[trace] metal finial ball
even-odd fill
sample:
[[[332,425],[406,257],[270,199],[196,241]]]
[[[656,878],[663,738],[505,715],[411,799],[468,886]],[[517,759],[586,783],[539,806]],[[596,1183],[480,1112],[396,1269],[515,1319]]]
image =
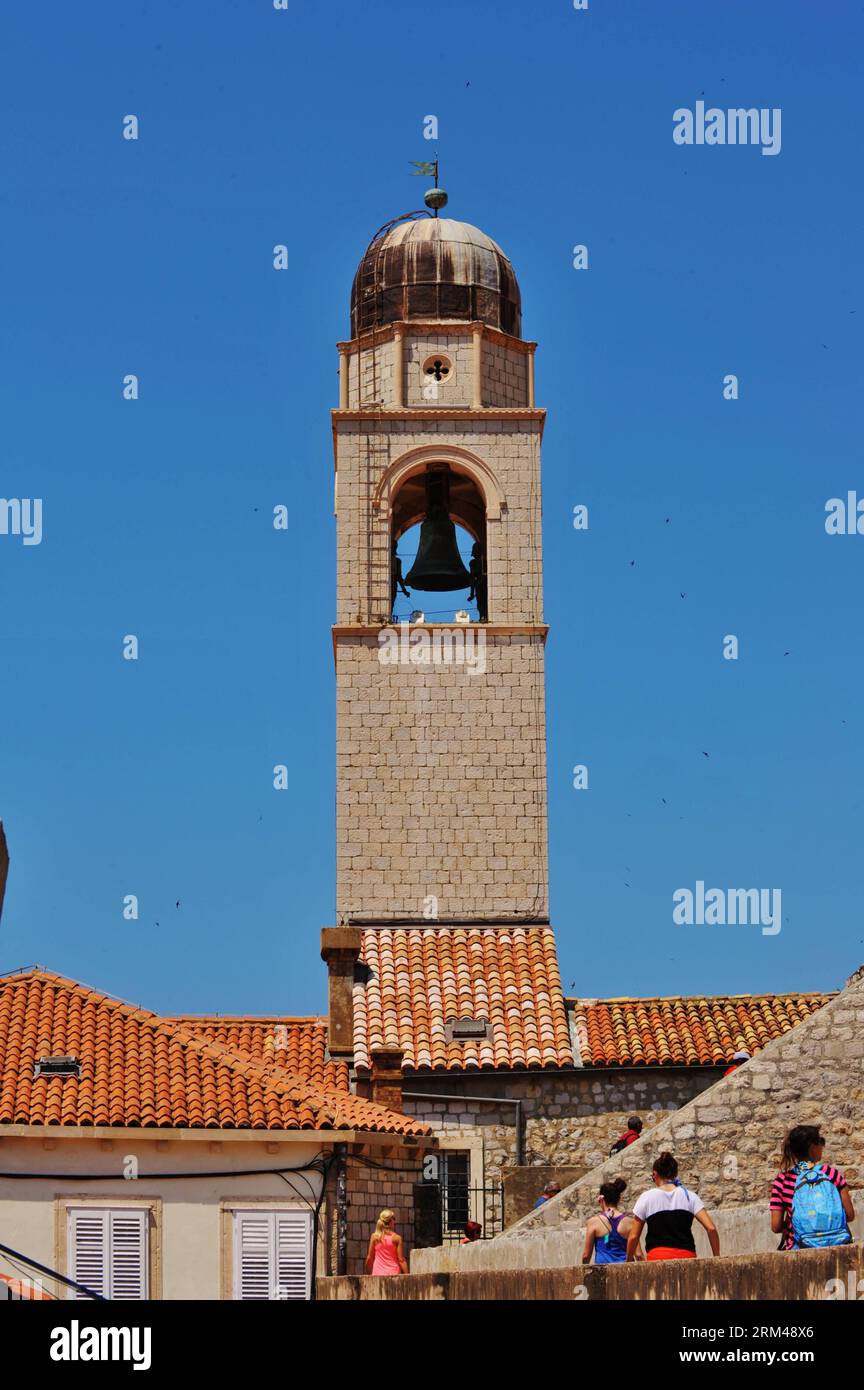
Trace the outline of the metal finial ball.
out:
[[[424,201],[427,206],[432,209],[437,210],[444,207],[448,201],[448,196],[445,190],[436,187],[428,190],[424,196]]]

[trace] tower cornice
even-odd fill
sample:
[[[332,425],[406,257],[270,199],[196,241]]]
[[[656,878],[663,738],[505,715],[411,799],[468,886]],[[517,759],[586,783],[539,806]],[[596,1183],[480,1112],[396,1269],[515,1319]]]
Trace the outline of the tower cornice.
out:
[[[408,628],[428,631],[445,628],[462,632],[484,633],[484,639],[506,636],[522,636],[539,637],[545,646],[550,626],[544,623],[497,623],[469,624],[428,620],[421,623],[407,623]],[[335,663],[339,639],[376,638],[383,631],[403,626],[398,621],[374,624],[350,624],[332,625],[333,654]]]
[[[539,426],[539,436],[542,441],[547,411],[541,408],[517,407],[483,407],[476,409],[469,407],[402,407],[331,408],[331,415],[335,466],[338,445],[337,440],[337,428],[340,423],[356,423],[374,421],[389,423],[395,421],[404,421],[422,425],[444,420],[449,421],[493,422],[508,423],[519,421],[534,422]]]
[[[397,321],[366,332],[352,339],[336,342],[337,350],[341,353],[355,353],[391,341],[398,335],[408,334],[470,337],[475,333],[494,342],[505,344],[516,352],[533,355],[538,345],[536,341],[517,338],[479,320],[459,320],[411,319]]]

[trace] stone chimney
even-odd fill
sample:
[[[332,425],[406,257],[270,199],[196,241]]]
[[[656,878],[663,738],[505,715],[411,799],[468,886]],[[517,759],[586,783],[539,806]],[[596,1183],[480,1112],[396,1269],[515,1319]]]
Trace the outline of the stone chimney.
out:
[[[2,918],[3,905],[9,865],[9,857],[6,839],[2,821],[0,821],[0,918]]]
[[[361,930],[354,928],[324,928],[321,932],[321,957],[327,963],[328,973],[329,1053],[335,1057],[353,1057],[353,1001],[354,967],[359,957],[361,946]]]
[[[372,1048],[371,1053],[371,1099],[376,1103],[392,1111],[402,1112],[402,1063],[404,1054],[401,1049],[383,1048]]]

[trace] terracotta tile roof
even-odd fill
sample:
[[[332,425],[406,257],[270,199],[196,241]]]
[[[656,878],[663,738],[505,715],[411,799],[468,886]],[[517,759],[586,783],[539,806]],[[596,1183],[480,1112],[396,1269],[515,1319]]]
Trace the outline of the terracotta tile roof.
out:
[[[411,928],[364,930],[361,957],[370,970],[369,980],[354,987],[354,1060],[358,1070],[368,1071],[373,1047],[402,1048],[404,1072],[518,1068],[529,1069],[571,1067],[573,1059],[553,932],[549,927]],[[488,1020],[488,1038],[447,1042],[446,1023],[455,1017]]]
[[[188,1028],[57,975],[37,969],[0,978],[0,1124],[228,1129],[351,1129],[394,1134],[426,1134],[428,1127],[343,1091],[317,1085],[286,1070],[228,1049],[223,1043],[198,1036]],[[80,1077],[33,1076],[34,1064],[43,1055],[71,1055],[81,1060]]]
[[[569,1000],[579,1052],[583,1066],[696,1065],[729,1063],[737,1050],[747,1050],[753,1055],[773,1039],[782,1035],[825,1004],[833,995],[824,993],[796,994],[704,997],[676,997],[647,999]]]
[[[349,1067],[345,1061],[327,1058],[328,1025],[326,1019],[318,1017],[297,1018],[293,1017],[217,1016],[174,1015],[166,1019],[198,1035],[223,1044],[231,1050],[277,1066],[316,1084],[349,1092]]]

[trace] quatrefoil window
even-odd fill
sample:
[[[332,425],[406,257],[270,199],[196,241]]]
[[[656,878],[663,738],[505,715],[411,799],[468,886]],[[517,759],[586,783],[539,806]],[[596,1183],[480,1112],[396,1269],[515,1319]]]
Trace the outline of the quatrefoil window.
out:
[[[452,364],[449,358],[440,354],[428,357],[423,366],[423,373],[425,377],[439,384],[443,384],[448,381],[452,373]]]

